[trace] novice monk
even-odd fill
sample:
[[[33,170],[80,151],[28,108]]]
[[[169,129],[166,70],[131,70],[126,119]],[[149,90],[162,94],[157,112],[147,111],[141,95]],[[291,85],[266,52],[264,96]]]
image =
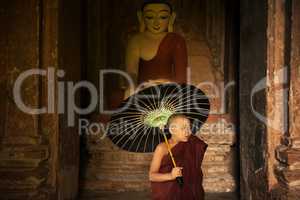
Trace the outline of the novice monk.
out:
[[[171,158],[168,152],[167,145],[163,142],[158,145],[155,150],[151,164],[149,174],[149,178],[151,182],[152,196],[152,200],[204,200],[204,191],[202,185],[202,178],[203,176],[201,168],[203,157],[207,147],[207,144],[197,137],[191,134],[191,125],[189,120],[185,115],[179,114],[174,114],[168,118],[167,128],[171,134],[171,138],[168,140],[177,166],[175,169],[173,166]],[[184,184],[182,188],[177,184],[176,179],[179,176],[183,176]]]

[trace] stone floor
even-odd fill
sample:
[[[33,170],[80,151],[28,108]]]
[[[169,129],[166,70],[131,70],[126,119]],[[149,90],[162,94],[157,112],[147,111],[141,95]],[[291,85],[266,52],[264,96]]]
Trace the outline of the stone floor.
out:
[[[82,200],[150,200],[150,196],[149,193],[143,192],[123,192],[119,193],[104,193],[90,194],[92,193],[81,195],[83,196],[79,199]],[[235,194],[229,193],[207,193],[206,196],[205,200],[238,200],[238,199]]]

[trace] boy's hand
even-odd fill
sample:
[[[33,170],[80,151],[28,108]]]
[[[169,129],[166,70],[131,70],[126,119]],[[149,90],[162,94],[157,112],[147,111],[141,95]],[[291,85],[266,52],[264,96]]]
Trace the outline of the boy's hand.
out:
[[[172,169],[171,174],[172,180],[175,180],[177,176],[178,177],[181,177],[182,175],[182,171],[183,167],[176,167]]]

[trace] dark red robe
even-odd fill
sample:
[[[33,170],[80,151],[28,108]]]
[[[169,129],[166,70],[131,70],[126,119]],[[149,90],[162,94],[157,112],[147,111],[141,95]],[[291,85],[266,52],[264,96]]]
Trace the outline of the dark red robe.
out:
[[[187,54],[187,50],[186,43],[183,37],[176,33],[168,33],[163,39],[159,45],[156,56],[150,60],[146,60],[140,59],[139,63],[138,76],[138,82],[139,84],[145,81],[156,79],[168,79],[175,82],[180,83],[186,83],[187,79],[187,64],[188,66],[187,59],[188,61]]]
[[[161,182],[151,182],[152,200],[204,200],[204,192],[202,184],[203,176],[201,168],[202,161],[207,147],[207,144],[197,137],[198,136],[191,135],[187,142],[180,142],[172,148],[172,152],[175,160],[178,167],[183,167],[184,186],[182,188],[177,184],[176,180]],[[172,171],[173,166],[171,158],[169,154],[162,157],[161,165],[159,171],[161,173],[168,173]]]

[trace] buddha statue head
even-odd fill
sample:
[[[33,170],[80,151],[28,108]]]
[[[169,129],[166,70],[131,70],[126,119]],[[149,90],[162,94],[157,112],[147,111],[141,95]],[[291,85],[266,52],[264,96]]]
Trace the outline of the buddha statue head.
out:
[[[165,0],[145,0],[142,6],[140,11],[138,11],[138,17],[140,25],[140,32],[148,31],[154,34],[158,34],[164,32],[173,32],[173,26],[175,21],[176,15],[176,13],[174,12],[171,4]]]

